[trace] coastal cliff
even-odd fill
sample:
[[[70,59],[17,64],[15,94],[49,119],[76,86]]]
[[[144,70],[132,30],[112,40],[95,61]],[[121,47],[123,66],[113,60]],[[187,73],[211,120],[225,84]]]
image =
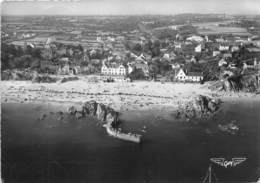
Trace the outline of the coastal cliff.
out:
[[[257,92],[259,89],[259,76],[256,74],[244,74],[246,75],[241,75],[231,76],[220,80],[211,85],[209,88],[213,90],[223,91],[232,92],[241,92],[239,91],[248,92],[252,92],[250,93]]]

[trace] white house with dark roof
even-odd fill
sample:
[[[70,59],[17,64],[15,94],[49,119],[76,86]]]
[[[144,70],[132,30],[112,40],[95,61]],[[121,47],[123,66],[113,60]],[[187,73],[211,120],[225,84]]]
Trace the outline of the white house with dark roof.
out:
[[[185,73],[183,69],[180,69],[177,73],[175,77],[176,80],[179,81],[183,81],[187,82],[185,81],[195,82],[199,82],[203,80],[203,74],[199,72],[189,72]]]
[[[198,45],[194,48],[195,52],[200,53],[202,50],[202,45],[200,44]]]
[[[103,63],[101,70],[101,74],[105,75],[109,75],[113,76],[111,75],[125,76],[126,74],[126,70],[125,66],[124,66],[121,64],[109,64],[109,65],[105,63]]]

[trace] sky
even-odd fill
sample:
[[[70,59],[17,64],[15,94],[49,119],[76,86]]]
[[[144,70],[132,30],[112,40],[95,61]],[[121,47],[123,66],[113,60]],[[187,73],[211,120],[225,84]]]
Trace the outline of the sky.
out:
[[[172,15],[182,13],[215,13],[238,14],[260,14],[260,0],[6,0],[1,3],[1,14],[4,15],[119,15],[152,14]]]

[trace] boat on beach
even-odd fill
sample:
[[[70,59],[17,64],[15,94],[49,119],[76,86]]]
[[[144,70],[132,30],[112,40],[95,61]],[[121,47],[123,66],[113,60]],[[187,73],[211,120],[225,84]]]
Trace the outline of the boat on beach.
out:
[[[117,138],[124,140],[133,142],[138,143],[142,142],[141,141],[141,135],[129,133],[124,133],[112,127],[111,125],[106,124],[102,126],[105,127],[107,132],[109,135],[114,137]]]

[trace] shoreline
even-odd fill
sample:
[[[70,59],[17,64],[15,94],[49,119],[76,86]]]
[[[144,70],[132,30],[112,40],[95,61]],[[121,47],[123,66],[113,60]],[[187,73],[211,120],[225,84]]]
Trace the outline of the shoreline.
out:
[[[99,83],[87,82],[83,80],[73,81],[63,83],[33,83],[29,81],[1,81],[1,103],[49,103],[63,105],[64,107],[68,107],[72,105],[79,106],[88,101],[93,100],[111,107],[120,112],[127,111],[134,111],[159,110],[172,111],[177,109],[179,105],[193,100],[199,95],[204,95],[213,98],[218,98],[224,101],[243,100],[260,100],[260,95],[255,93],[247,93],[241,92],[237,93],[219,92],[212,91],[203,85],[198,84],[170,83],[162,84],[158,82],[151,82],[145,81],[129,83]]]

